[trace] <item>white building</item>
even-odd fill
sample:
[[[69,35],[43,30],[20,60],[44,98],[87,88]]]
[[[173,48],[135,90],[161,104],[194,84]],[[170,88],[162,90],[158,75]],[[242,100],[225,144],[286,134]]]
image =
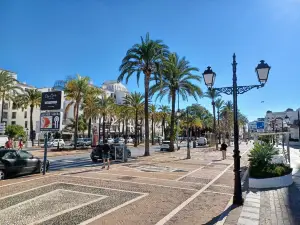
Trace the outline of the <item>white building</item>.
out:
[[[282,112],[276,112],[268,111],[266,112],[265,121],[265,131],[271,131],[275,130],[281,131],[282,129],[282,124],[284,128],[284,130],[289,130],[290,132],[290,138],[293,139],[299,139],[299,127],[300,123],[299,122],[300,112],[300,108],[295,111],[294,110],[290,108]],[[288,116],[288,123],[286,122],[285,117]],[[282,121],[283,118],[283,123]],[[276,122],[271,122],[274,121]]]

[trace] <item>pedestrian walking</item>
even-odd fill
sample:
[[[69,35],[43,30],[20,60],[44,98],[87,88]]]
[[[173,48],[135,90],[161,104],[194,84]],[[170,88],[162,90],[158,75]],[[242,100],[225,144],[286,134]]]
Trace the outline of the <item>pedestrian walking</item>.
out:
[[[23,142],[21,138],[19,141],[18,148],[18,150],[22,150],[23,146]]]
[[[103,165],[102,169],[106,168],[105,167],[105,160],[107,160],[107,170],[109,170],[110,164],[110,152],[111,150],[110,145],[109,145],[107,140],[104,140],[104,144],[102,152],[102,155]]]
[[[221,145],[220,151],[221,149],[222,153],[222,157],[224,161],[226,159],[226,155],[227,147],[228,147],[226,143],[224,141]]]

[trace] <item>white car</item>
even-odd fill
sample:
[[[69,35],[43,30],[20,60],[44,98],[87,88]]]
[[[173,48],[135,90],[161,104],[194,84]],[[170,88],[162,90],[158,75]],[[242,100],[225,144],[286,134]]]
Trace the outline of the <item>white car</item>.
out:
[[[163,141],[161,146],[160,147],[160,151],[166,150],[169,151],[170,149],[170,141]],[[178,146],[175,140],[174,146],[175,150],[178,150]]]
[[[3,148],[5,148],[5,145],[8,140],[8,137],[6,136],[0,136],[0,149]]]
[[[114,143],[114,139],[113,138],[109,138],[108,137],[107,142],[110,144]]]
[[[198,140],[198,146],[203,146],[207,145],[207,139],[204,137],[200,137]]]
[[[133,140],[130,136],[127,140],[127,143],[133,143]]]
[[[54,147],[58,147],[58,143],[59,143],[59,147],[64,147],[65,145],[65,143],[63,139],[54,139],[52,143],[53,148]]]

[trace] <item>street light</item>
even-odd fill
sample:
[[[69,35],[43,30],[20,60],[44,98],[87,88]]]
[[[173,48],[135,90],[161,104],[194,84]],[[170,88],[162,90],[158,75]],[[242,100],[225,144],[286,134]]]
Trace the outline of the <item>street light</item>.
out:
[[[237,205],[242,205],[243,203],[241,183],[240,172],[240,162],[239,139],[238,118],[237,95],[242,94],[254,88],[259,88],[263,87],[267,81],[269,73],[271,67],[262,60],[255,69],[260,85],[238,86],[237,85],[236,65],[237,66],[236,60],[236,56],[237,55],[233,54],[233,61],[232,65],[233,73],[233,85],[229,87],[214,88],[218,93],[223,93],[229,95],[233,95],[233,101],[234,123],[234,174],[235,178],[234,189],[233,203]],[[213,88],[213,86],[215,81],[216,73],[210,68],[212,67],[207,67],[203,74],[204,81],[208,88]]]

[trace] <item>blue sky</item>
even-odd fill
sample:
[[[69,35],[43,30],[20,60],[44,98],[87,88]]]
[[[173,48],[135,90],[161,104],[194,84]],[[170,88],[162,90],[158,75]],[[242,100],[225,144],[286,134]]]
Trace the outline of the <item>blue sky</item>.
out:
[[[238,65],[237,72],[239,85],[258,84],[257,78],[254,70],[259,61],[263,59],[272,67],[267,85],[263,89],[250,91],[246,94],[239,96],[239,108],[250,120],[264,116],[267,110],[282,111],[289,107],[295,109],[300,107],[299,101],[300,85],[299,73],[300,31],[300,0],[251,0],[246,1],[234,0],[125,0],[20,0],[0,0],[0,26],[1,30],[0,39],[0,68],[6,69],[17,72],[20,80],[39,87],[52,86],[54,81],[77,73],[91,77],[94,83],[100,85],[106,80],[116,79],[119,73],[118,68],[128,48],[139,41],[148,31],[153,39],[161,39],[174,51],[188,59],[192,66],[198,67],[202,73],[209,64],[217,74],[215,86],[219,87],[232,85],[232,70],[231,66],[232,54],[236,52]],[[134,77],[127,85],[130,91],[143,91],[143,81],[138,88]],[[197,102],[211,110],[210,100],[202,98]],[[191,98],[187,103],[181,102],[182,107],[196,102]],[[224,100],[230,100],[232,96],[224,96]],[[200,87],[206,89],[203,81]]]

